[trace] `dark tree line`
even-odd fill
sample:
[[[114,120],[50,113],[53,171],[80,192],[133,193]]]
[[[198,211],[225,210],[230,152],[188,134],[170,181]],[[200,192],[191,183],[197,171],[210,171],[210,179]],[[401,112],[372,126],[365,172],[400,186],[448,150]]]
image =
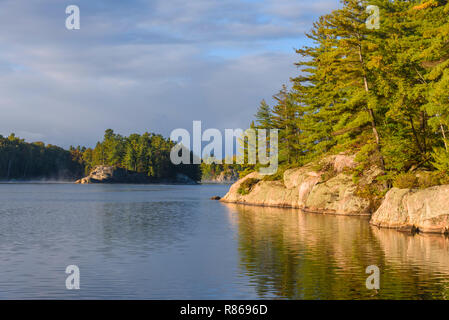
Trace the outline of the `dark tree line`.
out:
[[[46,145],[42,142],[26,143],[23,139],[17,138],[13,133],[8,137],[4,137],[0,135],[0,180],[25,179],[73,179],[82,175],[84,171],[83,164],[73,160],[73,156],[71,152],[53,145]]]
[[[73,180],[88,174],[95,166],[100,165],[114,166],[143,174],[154,179],[154,181],[173,180],[181,174],[186,176],[195,181],[201,181],[201,170],[199,165],[172,165],[170,158],[170,153],[174,143],[160,135],[151,133],[133,134],[127,137],[115,133],[109,128],[105,133],[103,140],[98,142],[94,148],[78,147],[72,147],[68,150],[52,145],[46,145],[41,142],[28,143],[12,134],[7,138],[0,136],[0,180],[59,179]]]

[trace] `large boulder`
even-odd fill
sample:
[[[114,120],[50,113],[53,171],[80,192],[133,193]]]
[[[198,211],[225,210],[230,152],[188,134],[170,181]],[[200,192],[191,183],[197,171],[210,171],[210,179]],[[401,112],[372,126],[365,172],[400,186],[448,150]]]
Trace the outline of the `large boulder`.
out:
[[[346,174],[341,173],[327,181],[316,185],[311,191],[306,202],[305,207],[312,211],[324,211],[337,214],[354,215],[369,214],[370,204],[369,200],[355,195],[357,187],[352,181],[352,177]]]
[[[373,215],[371,220],[371,224],[376,226],[396,229],[408,231],[415,230],[426,233],[448,233],[449,229],[449,184],[442,186],[438,186],[421,190],[402,189],[392,188],[386,195],[385,199],[380,207]]]

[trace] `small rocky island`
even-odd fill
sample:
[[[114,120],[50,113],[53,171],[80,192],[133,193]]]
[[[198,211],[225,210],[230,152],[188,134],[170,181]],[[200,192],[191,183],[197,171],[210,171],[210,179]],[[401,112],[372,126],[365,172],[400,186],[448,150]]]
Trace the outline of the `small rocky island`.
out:
[[[173,179],[159,179],[147,176],[146,174],[136,172],[113,166],[106,166],[100,165],[93,168],[89,175],[74,182],[77,184],[86,184],[107,183],[140,184],[164,183],[187,184],[196,184],[196,182],[191,179],[183,174],[177,173]]]
[[[239,173],[237,170],[233,169],[230,169],[222,171],[218,174],[212,175],[204,175],[207,177],[203,177],[201,182],[203,183],[212,184],[232,184],[238,181],[239,177]]]
[[[364,215],[371,216],[371,224],[379,227],[392,228],[404,231],[417,231],[425,233],[439,233],[444,234],[449,232],[449,185],[437,186],[421,190],[392,188],[388,190],[378,178],[382,175],[382,170],[375,166],[366,170],[355,180],[352,171],[356,165],[353,156],[341,154],[327,157],[316,163],[311,163],[302,167],[286,170],[282,180],[271,181],[257,172],[250,173],[232,185],[229,192],[220,200],[224,202],[264,206],[296,208],[309,212],[342,215]]]

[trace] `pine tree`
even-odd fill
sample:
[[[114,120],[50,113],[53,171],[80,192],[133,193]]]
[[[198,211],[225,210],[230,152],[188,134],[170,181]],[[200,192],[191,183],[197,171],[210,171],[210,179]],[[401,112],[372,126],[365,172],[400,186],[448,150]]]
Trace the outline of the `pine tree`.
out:
[[[255,126],[259,129],[269,129],[273,128],[273,118],[272,111],[270,107],[266,102],[265,100],[262,100],[255,116],[257,125]]]
[[[291,93],[287,89],[285,84],[278,94],[274,95],[273,97],[277,103],[273,108],[272,125],[279,130],[279,148],[280,152],[279,157],[279,162],[286,162],[287,165],[297,163],[301,149],[299,143],[299,109],[296,104]]]

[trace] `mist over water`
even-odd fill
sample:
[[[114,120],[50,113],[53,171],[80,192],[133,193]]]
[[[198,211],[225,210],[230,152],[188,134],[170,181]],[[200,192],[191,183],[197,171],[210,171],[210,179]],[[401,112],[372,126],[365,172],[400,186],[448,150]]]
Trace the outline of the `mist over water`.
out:
[[[380,230],[369,225],[367,218],[306,214],[294,210],[233,205],[207,200],[212,196],[225,194],[229,186],[216,185],[194,186],[164,185],[93,185],[0,183],[0,299],[72,298],[135,299],[248,299],[265,298],[300,299],[447,299],[449,295],[449,240],[441,236],[406,235],[392,230]],[[378,265],[381,271],[381,289],[377,292],[367,290],[365,268],[370,265]],[[67,290],[65,268],[69,265],[77,265],[80,269],[80,290]]]

